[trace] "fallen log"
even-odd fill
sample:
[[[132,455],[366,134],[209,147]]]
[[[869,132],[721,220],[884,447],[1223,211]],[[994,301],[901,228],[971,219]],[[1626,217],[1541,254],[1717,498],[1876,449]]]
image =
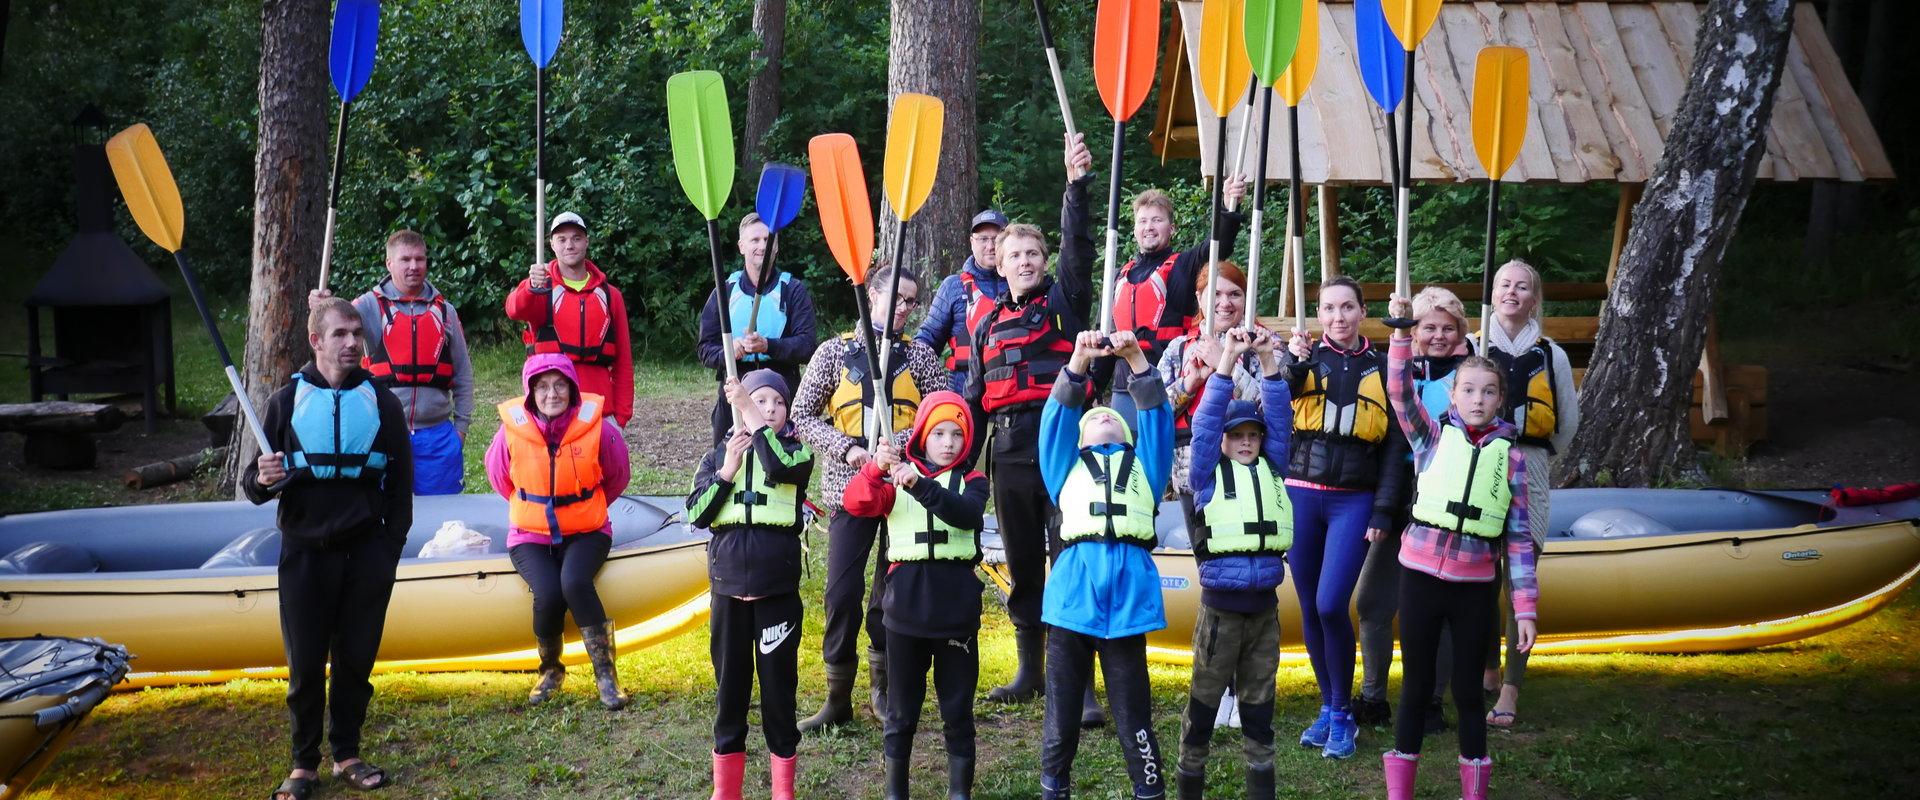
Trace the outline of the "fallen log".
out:
[[[0,430],[27,433],[65,433],[80,434],[112,431],[125,422],[125,415],[116,407],[104,404],[60,401],[46,401],[34,403],[0,404]]]
[[[224,462],[227,457],[228,447],[204,449],[195,453],[168,460],[140,466],[128,471],[125,476],[125,485],[131,489],[147,489],[183,481]]]

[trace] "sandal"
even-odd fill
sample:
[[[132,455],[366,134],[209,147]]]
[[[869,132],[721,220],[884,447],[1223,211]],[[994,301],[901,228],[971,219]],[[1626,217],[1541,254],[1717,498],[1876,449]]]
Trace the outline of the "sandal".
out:
[[[316,779],[310,778],[288,777],[273,792],[270,796],[270,800],[280,800],[283,796],[291,800],[308,800],[312,794]]]
[[[363,760],[344,767],[337,767],[333,773],[336,780],[342,780],[353,789],[365,791],[383,788],[389,783],[385,771]]]
[[[1509,729],[1514,726],[1516,718],[1516,712],[1493,710],[1487,714],[1486,722],[1490,727]]]

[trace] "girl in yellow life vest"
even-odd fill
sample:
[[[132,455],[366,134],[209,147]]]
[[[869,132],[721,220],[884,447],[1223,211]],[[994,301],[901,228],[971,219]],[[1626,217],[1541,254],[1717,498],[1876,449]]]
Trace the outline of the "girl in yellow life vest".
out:
[[[573,362],[561,353],[531,355],[522,369],[526,395],[499,404],[502,425],[485,454],[489,484],[509,502],[509,551],[513,564],[533,594],[533,627],[540,659],[539,676],[528,702],[541,703],[559,688],[566,674],[561,658],[563,617],[571,611],[593,666],[600,699],[609,710],[623,707],[629,699],[618,688],[614,667],[614,623],[607,618],[593,582],[612,545],[607,503],[624,491],[630,479],[628,451],[620,433],[606,413],[604,397],[580,392]]]
[[[884,585],[888,692],[885,749],[888,800],[907,800],[910,754],[925,694],[928,668],[932,668],[948,757],[949,798],[971,798],[975,758],[973,700],[979,673],[977,642],[983,585],[973,572],[981,557],[979,540],[989,488],[985,476],[966,467],[974,426],[971,412],[958,394],[943,390],[929,394],[919,408],[904,451],[885,444],[848,484],[844,498],[846,512],[867,519],[885,520],[885,556],[890,565]]]
[[[1498,416],[1505,389],[1502,370],[1486,358],[1468,357],[1455,370],[1449,408],[1437,418],[1422,403],[1407,369],[1412,356],[1411,338],[1402,329],[1391,339],[1388,388],[1396,422],[1412,446],[1417,477],[1411,520],[1402,536],[1398,559],[1402,568],[1399,617],[1404,672],[1400,715],[1395,722],[1395,749],[1382,755],[1389,800],[1411,800],[1424,731],[1425,702],[1432,695],[1440,633],[1444,624],[1454,638],[1454,696],[1459,715],[1459,773],[1464,800],[1485,800],[1491,767],[1486,740],[1486,720],[1479,715],[1483,689],[1473,672],[1494,630],[1484,622],[1494,614],[1500,587],[1494,571],[1504,554],[1517,624],[1516,648],[1530,651],[1536,635],[1537,584],[1527,481],[1532,464],[1516,443],[1518,427]],[[1409,317],[1410,304],[1396,295],[1392,310],[1396,316]]]

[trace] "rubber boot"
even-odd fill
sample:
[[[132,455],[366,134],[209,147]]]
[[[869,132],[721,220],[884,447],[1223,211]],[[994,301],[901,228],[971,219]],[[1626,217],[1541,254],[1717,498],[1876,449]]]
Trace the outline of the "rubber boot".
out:
[[[1249,766],[1246,771],[1246,800],[1274,800],[1276,789],[1276,777],[1274,766],[1270,763],[1262,767]]]
[[[975,756],[949,756],[949,800],[971,800],[974,781]]]
[[[870,677],[870,706],[874,715],[883,725],[888,716],[886,654],[882,651],[868,648],[867,655]]]
[[[1049,787],[1047,778],[1043,776],[1041,780],[1041,800],[1071,800],[1071,779],[1063,780],[1059,788]]]
[[[1107,721],[1107,717],[1097,698],[1093,685],[1089,682],[1085,690],[1081,723],[1082,728],[1092,728],[1104,726]]]
[[[885,800],[909,800],[910,794],[910,785],[909,762],[903,759],[884,758],[886,781]]]
[[[1434,698],[1427,709],[1424,719],[1424,734],[1433,735],[1443,733],[1451,727],[1445,717],[1443,702],[1438,698]]]
[[[1462,800],[1486,800],[1492,764],[1490,758],[1483,758],[1477,759],[1459,758],[1459,765],[1462,795]]]
[[[613,638],[614,623],[609,620],[599,625],[580,629],[593,669],[600,700],[608,710],[618,710],[625,707],[630,701],[629,696],[620,690],[614,663],[615,644]]]
[[[794,786],[797,769],[797,752],[796,755],[784,758],[770,754],[771,800],[795,800]]]
[[[1191,774],[1182,769],[1176,768],[1176,779],[1177,795],[1180,800],[1203,800],[1205,779],[1204,773],[1196,774]]]
[[[1016,673],[1008,684],[990,689],[986,699],[996,702],[1017,703],[1026,702],[1037,698],[1044,685],[1044,659],[1046,635],[1043,627],[1015,627],[1017,662]]]
[[[801,733],[810,733],[852,721],[851,695],[858,667],[857,661],[840,664],[825,664],[827,690],[826,698],[820,710],[814,715],[800,721],[797,727]]]
[[[534,688],[529,693],[528,702],[531,706],[546,702],[561,686],[567,673],[561,661],[563,641],[559,636],[554,637],[537,637],[537,650],[540,661],[538,669],[538,679]]]
[[[710,800],[742,800],[742,787],[746,752],[740,752],[724,755],[713,753],[713,791]]]
[[[1394,750],[1383,754],[1383,770],[1388,800],[1413,800],[1419,754],[1407,754]],[[1463,774],[1466,767],[1462,766]]]

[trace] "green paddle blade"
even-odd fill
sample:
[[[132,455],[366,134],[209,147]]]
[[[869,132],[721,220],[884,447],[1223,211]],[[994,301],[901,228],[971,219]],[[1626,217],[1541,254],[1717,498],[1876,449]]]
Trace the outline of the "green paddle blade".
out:
[[[1301,0],[1247,0],[1244,29],[1246,51],[1254,71],[1260,78],[1262,84],[1270,86],[1277,82],[1291,60],[1298,41],[1301,24],[1302,8]]]
[[[725,88],[720,74],[712,71],[691,71],[672,75],[667,84],[669,127],[675,170],[685,194],[707,220],[715,220],[728,199],[734,178],[735,154]]]

